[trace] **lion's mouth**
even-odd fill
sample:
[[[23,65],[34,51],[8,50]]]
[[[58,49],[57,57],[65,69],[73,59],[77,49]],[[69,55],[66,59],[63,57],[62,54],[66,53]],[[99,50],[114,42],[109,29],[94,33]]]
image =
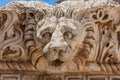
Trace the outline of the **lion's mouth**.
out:
[[[52,66],[53,66],[57,67],[62,65],[64,62],[63,62],[58,59],[57,59],[52,62]]]

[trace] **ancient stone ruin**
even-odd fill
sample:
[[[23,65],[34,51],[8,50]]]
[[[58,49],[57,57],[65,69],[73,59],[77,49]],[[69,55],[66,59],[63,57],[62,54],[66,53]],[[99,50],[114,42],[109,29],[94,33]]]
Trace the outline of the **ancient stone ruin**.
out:
[[[12,2],[5,6],[0,9],[0,80],[120,80],[120,6],[119,2],[111,0],[82,0],[78,1],[76,0],[74,1],[64,1],[57,5],[52,6],[42,2],[26,2],[24,1]]]

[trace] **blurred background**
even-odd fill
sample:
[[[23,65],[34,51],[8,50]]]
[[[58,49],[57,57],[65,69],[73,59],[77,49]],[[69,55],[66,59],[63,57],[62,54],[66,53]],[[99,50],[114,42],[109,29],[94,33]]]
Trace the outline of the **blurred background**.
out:
[[[9,3],[9,2],[16,1],[40,1],[45,2],[51,5],[53,5],[61,3],[63,1],[71,1],[69,0],[0,0],[0,7],[1,7]],[[115,1],[120,3],[120,0],[112,0]],[[80,1],[78,0],[70,0],[73,1]],[[85,0],[83,1],[87,1],[89,0]],[[94,0],[94,1],[95,1],[96,0]]]

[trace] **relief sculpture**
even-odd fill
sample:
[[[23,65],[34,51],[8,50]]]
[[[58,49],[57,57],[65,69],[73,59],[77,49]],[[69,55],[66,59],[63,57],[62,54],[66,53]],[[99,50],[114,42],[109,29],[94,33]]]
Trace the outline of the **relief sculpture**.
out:
[[[9,4],[9,5],[2,8],[1,7],[0,14],[0,70],[8,71],[7,70],[14,71],[12,70],[19,71],[34,71],[44,73],[44,72],[49,73],[53,73],[55,74],[67,72],[88,73],[94,72],[99,73],[119,73],[120,71],[120,65],[119,67],[120,61],[120,10],[119,3],[115,2],[115,1],[100,3],[101,4],[97,5],[97,0],[95,4],[91,3],[88,5],[87,1],[83,4],[87,6],[81,7],[81,5],[71,5],[68,0],[59,4],[56,6],[50,6],[39,2],[38,7],[34,5],[30,7],[27,3],[20,3],[18,2]],[[66,5],[66,4],[70,4],[64,8],[62,7]],[[79,4],[79,1],[74,1]],[[44,77],[45,80],[47,80],[47,77]],[[59,78],[57,77],[56,76],[55,80]],[[46,8],[42,6],[46,6],[48,8]],[[33,4],[32,2],[28,4]],[[15,7],[10,7],[10,6],[14,6]],[[95,80],[93,79],[88,79],[91,80]],[[70,80],[68,79],[66,78],[66,80]],[[105,79],[101,79],[99,80],[103,80]]]
[[[7,11],[1,10],[1,16],[0,16],[1,18],[0,35],[1,33],[0,37],[1,35],[0,44],[0,60],[4,60],[7,61],[12,60],[16,61],[17,60],[21,60],[26,61],[23,59],[27,59],[24,57],[27,57],[24,46],[22,46],[23,42],[23,32],[19,23],[19,21],[17,13],[14,11]]]

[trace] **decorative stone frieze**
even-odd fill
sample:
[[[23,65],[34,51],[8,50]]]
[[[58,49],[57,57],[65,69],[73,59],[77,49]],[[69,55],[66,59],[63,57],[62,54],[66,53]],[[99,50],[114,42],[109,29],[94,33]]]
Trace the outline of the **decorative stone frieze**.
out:
[[[89,1],[82,0],[84,1],[65,1],[55,6],[52,6],[42,2],[13,2],[5,6],[0,9],[0,80],[97,80],[119,80],[120,78],[120,20],[120,4],[114,1],[110,0],[103,0],[99,1],[99,0],[94,1],[88,0]]]

